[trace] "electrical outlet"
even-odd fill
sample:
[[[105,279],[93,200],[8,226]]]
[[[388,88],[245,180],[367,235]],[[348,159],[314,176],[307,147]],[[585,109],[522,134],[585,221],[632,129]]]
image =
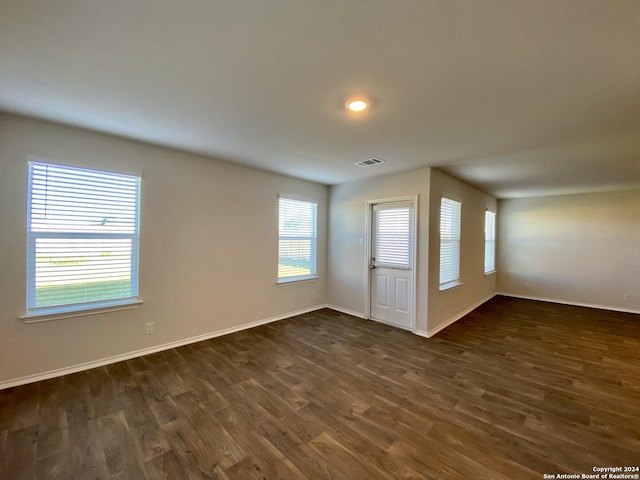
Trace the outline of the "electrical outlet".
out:
[[[149,335],[154,333],[154,329],[155,325],[154,322],[148,322],[150,323],[146,323],[146,327],[145,334]]]
[[[625,301],[630,301],[631,299],[631,294],[627,293],[623,295],[624,302]]]

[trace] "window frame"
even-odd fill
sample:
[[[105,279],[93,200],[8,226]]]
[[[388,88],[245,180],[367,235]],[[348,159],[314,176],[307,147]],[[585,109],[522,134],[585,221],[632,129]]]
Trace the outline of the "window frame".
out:
[[[484,266],[483,270],[485,275],[490,275],[496,272],[496,239],[497,233],[496,229],[497,225],[497,212],[487,209],[485,212],[484,233],[485,237],[484,246],[485,247],[484,254]],[[491,214],[492,221],[493,223],[492,228],[493,238],[488,240],[487,236],[488,232],[487,225],[488,215]],[[487,248],[491,245],[493,256],[492,255],[493,262],[490,269],[487,269]]]
[[[462,202],[449,197],[441,196],[439,215],[439,290],[444,291],[453,288],[462,284],[461,279],[461,251],[462,217]],[[442,226],[443,214],[443,207],[446,202],[451,202],[457,204],[459,213],[458,216],[457,237],[449,238],[444,239]],[[457,262],[454,264],[457,266],[457,270],[455,278],[447,279],[443,283],[442,277],[443,245],[445,242],[457,245]]]
[[[19,317],[26,323],[39,322],[53,319],[73,317],[88,315],[110,311],[136,308],[143,302],[139,297],[140,218],[141,190],[141,174],[127,173],[67,164],[54,161],[44,158],[29,156],[27,170],[26,238],[25,307],[25,314]],[[60,232],[33,232],[32,227],[34,165],[41,165],[72,169],[106,175],[134,177],[137,181],[136,185],[134,233],[64,231]],[[36,272],[36,242],[38,238],[57,239],[131,239],[131,295],[124,297],[119,297],[93,301],[39,307],[35,305],[36,285],[37,281]]]
[[[317,270],[317,256],[318,222],[318,201],[307,198],[301,198],[294,195],[278,195],[278,213],[277,217],[278,227],[278,235],[276,283],[278,286],[310,281],[318,279]],[[310,255],[311,273],[306,275],[291,276],[285,277],[280,277],[279,269],[280,261],[280,252],[281,240],[284,238],[291,240],[310,240]],[[293,237],[282,237],[280,229],[281,205],[281,201],[289,201],[309,204],[313,206],[313,222],[312,235],[309,236],[303,235]]]

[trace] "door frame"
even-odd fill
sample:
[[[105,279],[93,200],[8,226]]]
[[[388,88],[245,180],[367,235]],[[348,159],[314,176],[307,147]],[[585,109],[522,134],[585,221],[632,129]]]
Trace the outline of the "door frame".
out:
[[[365,257],[365,306],[364,311],[366,319],[372,320],[371,315],[371,275],[370,264],[373,253],[372,231],[373,223],[372,219],[374,206],[378,204],[401,203],[411,203],[413,207],[413,217],[412,262],[413,301],[411,307],[411,332],[416,333],[417,287],[417,265],[418,213],[418,194],[377,199],[367,200],[366,204]],[[396,325],[380,320],[375,320],[398,328]]]

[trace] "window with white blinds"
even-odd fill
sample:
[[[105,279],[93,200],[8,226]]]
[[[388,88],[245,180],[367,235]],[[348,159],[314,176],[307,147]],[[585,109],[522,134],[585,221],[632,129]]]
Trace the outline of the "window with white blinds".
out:
[[[375,235],[374,240],[374,259],[375,265],[382,266],[389,266],[401,268],[410,268],[410,253],[412,238],[412,207],[408,205],[404,206],[376,206],[374,208]]]
[[[440,212],[440,289],[444,290],[460,283],[460,249],[461,227],[461,203],[447,198],[442,198]]]
[[[29,168],[27,235],[27,315],[59,313],[124,304],[137,300],[138,288],[139,212],[140,177],[30,161]]]
[[[495,257],[496,235],[496,212],[486,211],[485,214],[485,250],[484,273],[490,273],[495,271]]]
[[[280,197],[279,202],[279,240],[278,263],[278,282],[283,283],[312,278],[316,277],[317,231],[317,203]]]

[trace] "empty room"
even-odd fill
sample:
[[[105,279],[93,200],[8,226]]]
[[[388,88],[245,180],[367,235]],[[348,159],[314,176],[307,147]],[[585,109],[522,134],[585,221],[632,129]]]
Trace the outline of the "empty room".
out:
[[[0,0],[0,480],[45,479],[404,480],[640,479],[640,0]]]

